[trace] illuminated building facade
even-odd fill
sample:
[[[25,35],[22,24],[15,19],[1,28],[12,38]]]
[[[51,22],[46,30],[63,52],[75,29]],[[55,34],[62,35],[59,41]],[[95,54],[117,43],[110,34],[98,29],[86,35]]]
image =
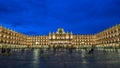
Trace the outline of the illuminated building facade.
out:
[[[67,33],[63,31],[65,30],[61,28],[60,27],[56,33],[54,33],[54,32],[49,34],[49,45],[52,47],[71,47],[73,44],[73,36],[72,32],[68,33],[67,31]]]
[[[96,37],[96,45],[99,47],[119,47],[120,49],[120,24],[119,24],[115,26],[114,26],[111,28],[105,30],[95,35]]]
[[[60,28],[56,31],[58,32],[50,32],[49,35],[39,36],[28,36],[14,31],[4,28],[1,26],[0,27],[0,47],[22,48],[27,47],[41,47],[39,48],[58,47],[62,48],[71,47],[77,48],[86,47],[90,47],[94,46],[99,47],[110,47],[108,46],[115,47],[119,47],[120,45],[120,24],[117,25],[96,34],[93,34],[89,35],[91,34],[81,35],[75,35],[71,32],[65,32],[63,28]]]
[[[24,35],[14,31],[4,28],[1,26],[0,27],[0,47],[26,47],[27,40],[26,42],[27,39],[27,36]]]

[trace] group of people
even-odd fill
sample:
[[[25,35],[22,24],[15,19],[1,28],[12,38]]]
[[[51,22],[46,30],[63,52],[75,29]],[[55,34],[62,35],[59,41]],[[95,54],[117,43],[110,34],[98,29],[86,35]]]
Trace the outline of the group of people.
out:
[[[89,50],[85,49],[85,50],[87,53],[88,54],[94,54],[94,48],[92,48]]]
[[[10,54],[11,53],[11,49],[9,48],[1,48],[0,51],[1,54]]]

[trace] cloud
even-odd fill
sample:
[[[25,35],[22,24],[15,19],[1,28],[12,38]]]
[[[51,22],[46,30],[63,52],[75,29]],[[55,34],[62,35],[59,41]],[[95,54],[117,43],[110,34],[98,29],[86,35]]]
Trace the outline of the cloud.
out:
[[[49,0],[5,0],[0,0],[0,20],[1,24],[9,25],[8,29],[10,27],[11,27],[21,32],[29,32],[27,33],[28,35],[30,31],[30,34],[46,34],[50,31],[54,31],[58,29],[57,28],[61,27],[66,29],[66,31],[72,31],[75,33],[91,33],[91,32],[95,33],[107,28],[120,22],[120,1],[118,0],[91,0],[93,1],[87,0]]]

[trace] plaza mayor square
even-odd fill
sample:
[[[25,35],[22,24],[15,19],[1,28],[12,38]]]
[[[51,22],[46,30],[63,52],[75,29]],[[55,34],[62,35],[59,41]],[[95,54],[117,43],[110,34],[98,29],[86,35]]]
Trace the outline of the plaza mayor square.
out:
[[[0,68],[120,68],[120,7],[120,1],[118,0],[91,0],[93,1],[87,0],[35,0],[1,0],[0,3]]]

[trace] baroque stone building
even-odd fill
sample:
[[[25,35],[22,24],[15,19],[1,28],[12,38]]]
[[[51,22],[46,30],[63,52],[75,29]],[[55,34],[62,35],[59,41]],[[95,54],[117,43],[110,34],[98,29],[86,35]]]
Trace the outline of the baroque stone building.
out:
[[[94,34],[88,35],[90,34],[82,35],[76,35],[71,32],[65,32],[63,28],[58,28],[57,32],[50,32],[49,35],[39,36],[30,36],[19,33],[5,28],[4,29],[1,25],[0,28],[0,47],[5,47],[18,48],[33,47],[45,48],[52,47],[65,47],[63,48],[70,47],[79,48],[90,47],[94,46],[99,47],[120,47],[120,24],[116,25],[103,31],[96,34]]]

